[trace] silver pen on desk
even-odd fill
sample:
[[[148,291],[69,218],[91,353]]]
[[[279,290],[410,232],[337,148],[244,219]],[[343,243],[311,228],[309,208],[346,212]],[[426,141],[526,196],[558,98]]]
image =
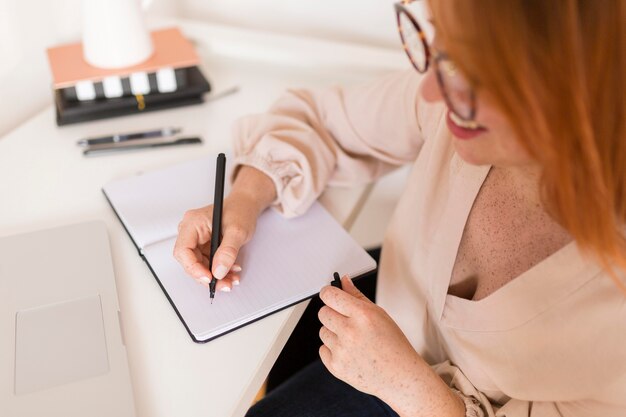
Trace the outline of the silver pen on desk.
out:
[[[113,144],[123,142],[134,140],[147,139],[162,137],[172,137],[183,131],[181,128],[173,127],[169,127],[160,129],[142,132],[130,133],[124,133],[84,139],[78,141],[76,145],[86,148],[90,146],[97,145]],[[208,102],[215,101],[238,92],[240,88],[237,84],[221,91],[209,95],[206,100]]]
[[[88,146],[122,142],[132,140],[174,136],[182,131],[182,128],[172,127],[168,127],[160,129],[141,132],[127,133],[123,133],[106,136],[83,139],[78,141],[77,144],[82,147],[86,147]]]
[[[110,154],[115,154],[123,152],[136,151],[146,149],[177,146],[183,145],[202,144],[201,138],[197,137],[186,137],[169,141],[152,143],[141,143],[125,145],[97,146],[93,148],[88,148],[83,151],[83,155],[87,157]]]

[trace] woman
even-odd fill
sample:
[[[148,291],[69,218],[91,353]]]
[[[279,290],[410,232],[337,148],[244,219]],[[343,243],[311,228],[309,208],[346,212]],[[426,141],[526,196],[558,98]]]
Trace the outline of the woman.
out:
[[[311,365],[252,409],[250,415],[541,416],[626,416],[626,243],[623,232],[626,221],[626,3],[619,1],[430,0],[436,34],[435,44],[428,47],[420,40],[419,23],[401,3],[397,7],[404,44],[415,69],[358,88],[287,92],[267,114],[242,118],[235,132],[238,171],[224,207],[224,235],[213,272],[224,290],[239,282],[234,264],[239,248],[252,237],[258,213],[271,205],[288,217],[303,214],[328,184],[352,184],[370,181],[401,165],[413,163],[413,170],[385,237],[379,271],[377,306],[365,299],[347,278],[343,290],[327,287],[320,293],[325,305],[320,311],[321,364]],[[205,283],[211,275],[201,258],[210,236],[210,207],[188,212],[181,223],[175,255],[191,276]]]

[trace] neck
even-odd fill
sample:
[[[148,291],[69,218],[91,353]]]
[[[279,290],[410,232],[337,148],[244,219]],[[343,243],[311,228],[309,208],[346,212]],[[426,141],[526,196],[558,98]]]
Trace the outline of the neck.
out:
[[[502,175],[507,178],[507,181],[511,186],[515,192],[526,205],[535,207],[539,206],[543,207],[540,195],[540,188],[541,168],[536,165],[522,165],[524,166],[504,167],[493,167],[492,169],[500,170]]]

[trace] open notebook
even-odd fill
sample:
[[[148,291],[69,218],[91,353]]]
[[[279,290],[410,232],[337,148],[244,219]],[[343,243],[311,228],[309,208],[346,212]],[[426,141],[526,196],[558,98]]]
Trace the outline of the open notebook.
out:
[[[157,171],[111,182],[103,187],[103,192],[143,258],[146,262],[190,335],[195,342],[205,342],[316,295],[323,286],[330,284],[334,271],[356,277],[374,269],[375,262],[326,211],[321,205],[315,203],[306,214],[294,219],[285,219],[272,209],[266,210],[259,218],[254,237],[240,252],[238,262],[242,267],[241,284],[228,293],[218,292],[212,305],[208,290],[187,276],[172,254],[177,232],[177,226],[186,210],[212,204],[216,157],[212,156],[188,162]],[[227,164],[227,179],[232,164]],[[230,188],[227,184],[225,196]]]

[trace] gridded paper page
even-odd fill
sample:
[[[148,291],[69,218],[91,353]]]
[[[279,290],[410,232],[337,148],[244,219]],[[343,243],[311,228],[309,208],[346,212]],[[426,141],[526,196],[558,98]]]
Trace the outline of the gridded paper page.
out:
[[[187,276],[172,255],[175,238],[169,239],[149,246],[143,250],[146,258],[196,341],[206,341],[254,320],[317,294],[323,286],[328,285],[333,279],[332,275],[335,270],[342,275],[358,276],[375,268],[375,262],[317,202],[305,215],[288,221],[272,210],[266,210],[259,219],[254,238],[241,250],[237,262],[242,265],[241,284],[228,293],[217,292],[211,305],[208,289]]]
[[[103,190],[138,247],[142,249],[151,243],[176,236],[178,224],[187,210],[202,207],[212,203],[213,199],[216,163],[216,156],[212,155],[208,157],[172,166],[168,168],[111,182],[104,186]],[[229,163],[227,165],[226,178],[230,177]],[[229,192],[229,184],[226,180],[225,193]]]

